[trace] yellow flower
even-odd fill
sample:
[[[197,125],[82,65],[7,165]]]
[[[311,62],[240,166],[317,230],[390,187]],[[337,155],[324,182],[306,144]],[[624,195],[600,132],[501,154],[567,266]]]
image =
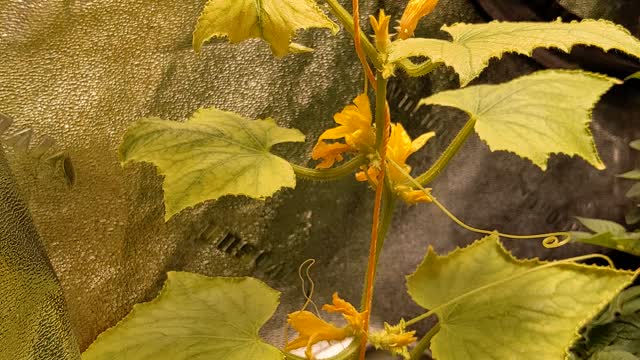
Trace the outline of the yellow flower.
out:
[[[350,335],[349,331],[346,327],[339,328],[319,318],[309,311],[297,311],[288,315],[288,323],[298,332],[299,336],[295,339],[286,345],[285,350],[288,351],[306,346],[305,354],[308,359],[314,359],[311,349],[314,344],[324,340],[328,341],[333,340],[341,340]]]
[[[341,112],[334,115],[334,120],[339,126],[327,130],[321,134],[316,145],[313,150],[312,159],[323,161],[315,167],[319,168],[327,168],[333,165],[337,161],[343,160],[343,153],[351,151],[358,152],[356,151],[368,152],[375,144],[375,133],[372,126],[372,118],[369,99],[366,94],[361,94],[354,99],[354,104],[347,105]],[[344,138],[346,144],[337,142],[330,144],[322,141],[328,139],[334,140]]]
[[[335,313],[341,313],[346,320],[348,324],[341,328],[335,326],[322,320],[312,313],[308,311],[297,311],[288,315],[288,323],[298,332],[299,336],[285,346],[285,350],[288,351],[306,346],[305,355],[310,360],[314,359],[311,349],[314,344],[321,341],[342,340],[349,336],[359,335],[363,333],[364,319],[365,313],[358,312],[353,305],[339,297],[337,293],[334,293],[332,300],[333,305],[324,304],[323,309],[325,311]]]
[[[350,328],[356,336],[364,331],[364,321],[366,312],[358,312],[353,305],[339,297],[338,293],[334,293],[332,297],[332,301],[333,305],[326,304],[321,308],[325,311],[333,313],[341,313],[345,319],[348,323]]]
[[[410,357],[407,346],[416,341],[417,339],[414,335],[416,331],[405,332],[405,324],[403,320],[398,325],[392,326],[387,323],[384,324],[384,331],[377,332],[369,335],[369,341],[378,349],[383,349],[391,352],[392,354],[401,356],[408,360]]]
[[[405,163],[408,157],[423,147],[429,139],[436,135],[434,132],[425,133],[412,141],[410,137],[401,124],[391,124],[391,131],[386,150],[386,158],[400,166],[406,173],[410,173],[411,167]],[[398,196],[408,203],[413,204],[420,202],[429,202],[430,198],[421,190],[415,190],[400,171],[394,166],[387,166],[386,174],[393,185],[394,190]],[[356,174],[357,181],[370,181],[373,187],[377,186],[377,178],[379,174],[379,164],[370,164],[368,168]]]
[[[433,11],[439,0],[410,0],[400,20],[400,28],[398,37],[403,40],[413,36],[416,27],[419,20]]]
[[[319,169],[326,169],[331,167],[336,161],[339,162],[345,158],[341,155],[345,152],[349,151],[351,148],[350,146],[342,143],[327,143],[323,141],[319,141],[314,148],[311,156],[313,160],[318,160],[322,159],[322,162],[315,166]]]
[[[377,19],[372,15],[369,16],[370,22],[375,34],[376,47],[379,52],[385,54],[387,50],[387,46],[390,44],[389,29],[390,16],[385,15],[385,11],[381,9],[379,13],[379,19]]]

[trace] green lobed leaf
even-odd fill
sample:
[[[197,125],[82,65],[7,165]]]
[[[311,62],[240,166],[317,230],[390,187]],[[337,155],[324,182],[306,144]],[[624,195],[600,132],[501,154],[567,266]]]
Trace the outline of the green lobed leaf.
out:
[[[193,46],[196,52],[199,52],[203,44],[213,37],[227,37],[232,44],[251,38],[261,38],[268,42],[274,55],[280,57],[286,55],[290,50],[290,43],[297,30],[315,27],[329,29],[335,34],[338,30],[338,26],[329,19],[318,6],[314,0],[262,0],[258,1],[248,0],[229,1],[209,0],[206,4],[197,22],[193,35]],[[294,50],[301,45],[295,44]]]
[[[570,263],[549,263],[536,260],[517,260],[501,245],[497,235],[490,235],[465,248],[456,250],[446,256],[438,256],[431,247],[416,272],[407,277],[408,292],[416,303],[425,308],[432,309],[439,319],[440,329],[430,342],[434,358],[442,360],[564,359],[571,344],[578,336],[578,330],[593,317],[620,291],[633,280],[635,273],[608,268]]]
[[[624,79],[627,80],[636,79],[640,79],[640,71],[639,71],[637,72],[636,72],[630,75],[626,78]]]
[[[262,198],[270,196],[282,187],[295,187],[296,181],[293,169],[287,161],[268,152],[272,146],[279,143],[304,141],[304,135],[297,130],[278,127],[270,117],[264,120],[249,120],[237,114],[212,108],[199,109],[187,122],[168,121],[155,118],[142,119],[130,126],[125,135],[119,150],[122,164],[132,161],[144,161],[154,163],[164,177],[165,220],[182,210],[207,200],[216,199],[225,195],[244,195],[254,198]]]
[[[625,223],[628,225],[634,225],[640,222],[640,209],[636,206],[625,215]]]
[[[597,233],[603,233],[607,232],[616,235],[622,235],[626,233],[626,229],[621,225],[612,221],[590,218],[580,217],[576,217],[582,224],[590,230]]]
[[[618,174],[617,177],[633,180],[640,180],[640,169],[636,169],[620,174]]]
[[[167,280],[158,297],[150,302],[135,305],[132,311],[114,327],[101,334],[96,340],[82,355],[82,360],[106,360],[115,359],[138,360],[181,360],[214,359],[237,360],[257,359],[266,360],[281,360],[285,358],[280,350],[262,341],[258,334],[259,330],[275,311],[279,302],[279,293],[257,279],[245,277],[241,278],[208,277],[196,274],[183,272],[169,272]]]
[[[640,59],[640,41],[632,35],[623,27],[604,20],[583,20],[579,22],[564,23],[559,20],[554,22],[492,22],[484,24],[456,24],[449,26],[443,26],[442,30],[452,35],[452,41],[417,38],[394,41],[390,47],[388,61],[392,63],[411,57],[420,56],[428,57],[432,63],[443,63],[453,68],[459,75],[461,86],[465,86],[486,68],[490,59],[511,52],[530,56],[535,48],[555,48],[569,52],[574,45],[590,45],[600,47],[606,51],[616,49]]]
[[[572,359],[607,360],[623,360],[628,359],[635,360],[640,359],[640,286],[635,286],[625,290],[616,297],[601,314],[583,329],[583,337],[572,347]]]
[[[625,196],[631,198],[640,197],[640,183],[636,183],[626,192]]]
[[[589,127],[591,119],[591,111],[603,93],[619,81],[602,75],[578,71],[556,70],[544,70],[497,85],[478,85],[460,89],[441,92],[420,101],[419,105],[438,105],[455,107],[463,110],[476,119],[475,130],[492,151],[504,150],[513,152],[521,157],[529,159],[543,170],[546,169],[549,155],[553,153],[561,153],[580,156],[598,169],[605,168],[597,152]]]
[[[640,256],[640,233],[636,232],[625,233],[620,235],[615,235],[608,232],[601,233],[571,232],[572,240],[580,242],[609,248],[639,256]]]
[[[629,253],[635,255],[640,256],[640,232],[627,232],[623,226],[612,221],[579,217],[575,217],[584,225],[594,233],[582,232],[571,232],[572,240],[575,241],[605,247]]]

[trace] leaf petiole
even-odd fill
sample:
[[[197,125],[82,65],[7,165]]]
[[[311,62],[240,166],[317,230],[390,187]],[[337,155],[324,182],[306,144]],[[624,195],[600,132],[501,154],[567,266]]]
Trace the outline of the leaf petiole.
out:
[[[444,169],[466,141],[471,133],[473,132],[476,121],[475,117],[470,117],[461,130],[457,134],[453,140],[437,160],[427,171],[416,178],[417,182],[424,186],[428,184],[436,178]]]
[[[361,166],[367,163],[368,161],[367,157],[363,155],[358,155],[338,167],[327,169],[320,169],[322,170],[308,168],[300,165],[291,164],[296,175],[301,178],[314,181],[334,181],[351,174]]]
[[[436,323],[420,340],[412,350],[410,353],[410,360],[419,360],[421,357],[429,347],[432,339],[437,333],[440,329],[440,324]]]

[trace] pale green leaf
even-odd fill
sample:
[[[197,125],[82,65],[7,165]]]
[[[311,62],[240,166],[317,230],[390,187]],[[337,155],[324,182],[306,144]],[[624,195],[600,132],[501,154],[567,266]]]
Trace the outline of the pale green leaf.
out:
[[[626,179],[635,180],[640,180],[640,169],[636,169],[617,175],[617,177],[618,177]]]
[[[257,279],[251,278],[236,278],[208,277],[196,274],[181,272],[169,272],[167,281],[157,298],[147,303],[135,305],[132,311],[114,327],[102,333],[90,347],[83,353],[82,360],[108,360],[115,359],[138,360],[196,360],[214,359],[237,360],[257,359],[266,360],[281,360],[285,358],[280,350],[262,341],[258,334],[259,329],[273,314],[279,304],[279,293]]]
[[[121,161],[125,163],[132,161],[144,161],[154,163],[164,177],[165,218],[167,219],[182,210],[207,200],[216,199],[225,195],[243,195],[260,199],[270,196],[282,187],[296,187],[295,175],[292,167],[287,161],[268,152],[273,145],[284,142],[297,142],[304,141],[304,135],[297,130],[278,127],[272,119],[258,120],[249,120],[237,114],[212,108],[198,110],[187,122],[168,121],[155,118],[142,119],[129,127],[120,146]]]
[[[612,221],[590,218],[580,217],[576,217],[582,224],[590,230],[596,233],[604,233],[608,232],[614,235],[620,235],[626,233],[626,229],[621,225]]]
[[[578,155],[597,168],[604,169],[604,165],[598,155],[589,127],[592,109],[602,94],[620,81],[600,75],[578,71],[556,70],[547,70],[533,73],[502,84],[494,85],[481,85],[441,92],[420,101],[420,105],[439,105],[455,107],[463,110],[476,119],[475,130],[492,151],[503,150],[510,151],[531,161],[542,169],[546,169],[548,157],[553,153],[563,153],[569,155]]]
[[[571,232],[572,240],[588,244],[605,247],[628,253],[633,255],[640,256],[640,233],[633,232],[616,235],[612,234],[609,232],[598,233],[576,232]]]
[[[578,336],[578,330],[601,310],[620,291],[634,279],[634,273],[602,267],[582,265],[568,262],[551,263],[534,260],[517,260],[501,246],[495,234],[479,240],[467,248],[457,250],[446,256],[438,256],[431,247],[424,260],[415,273],[407,277],[408,292],[417,304],[433,311],[438,317],[441,329],[432,339],[431,348],[434,359],[445,360],[564,359],[571,344]]]
[[[580,232],[571,232],[572,240],[575,241],[605,247],[629,253],[635,255],[640,256],[640,232],[627,232],[623,226],[614,222],[606,220],[578,217],[576,217],[583,225],[594,233]]]
[[[640,197],[640,183],[636,183],[626,192],[625,196],[630,198],[639,197]]]
[[[630,147],[635,150],[640,150],[640,139],[632,141],[629,144]]]
[[[213,37],[227,37],[232,44],[251,38],[261,38],[268,42],[274,55],[279,56],[285,56],[290,50],[289,46],[297,30],[311,28],[328,28],[335,34],[338,30],[338,26],[329,19],[318,6],[314,0],[235,0],[231,1],[215,0],[209,0],[206,4],[196,25],[193,35],[193,46],[196,52],[199,52],[203,44]]]
[[[625,80],[636,79],[640,79],[640,71],[635,73],[634,73],[630,75],[626,78],[625,79]]]
[[[568,52],[577,44],[597,46],[607,51],[613,49],[622,51],[640,59],[640,41],[632,35],[623,27],[604,20],[584,20],[579,22],[564,23],[557,21],[548,23],[542,22],[493,22],[485,24],[456,24],[441,28],[452,36],[452,41],[416,38],[394,41],[390,47],[389,62],[396,62],[409,57],[420,56],[428,57],[432,63],[443,63],[453,68],[459,75],[461,85],[465,86],[482,72],[491,58],[500,57],[505,53],[512,52],[530,56],[535,48],[555,48]]]
[[[640,209],[636,206],[625,215],[625,223],[628,225],[634,225],[640,222]]]

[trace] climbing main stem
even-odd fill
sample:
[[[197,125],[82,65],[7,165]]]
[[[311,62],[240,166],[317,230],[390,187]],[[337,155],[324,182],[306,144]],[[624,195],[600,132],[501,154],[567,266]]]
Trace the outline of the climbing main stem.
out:
[[[364,360],[366,350],[367,336],[370,317],[376,268],[378,255],[377,251],[379,247],[378,243],[380,235],[380,220],[383,192],[391,190],[385,186],[386,148],[389,134],[390,122],[389,110],[386,99],[386,93],[387,81],[380,72],[377,72],[376,80],[377,84],[375,117],[376,131],[376,148],[379,159],[379,165],[380,170],[376,180],[376,188],[372,226],[370,246],[363,298],[364,326],[364,333],[361,337],[361,345],[359,359]]]

